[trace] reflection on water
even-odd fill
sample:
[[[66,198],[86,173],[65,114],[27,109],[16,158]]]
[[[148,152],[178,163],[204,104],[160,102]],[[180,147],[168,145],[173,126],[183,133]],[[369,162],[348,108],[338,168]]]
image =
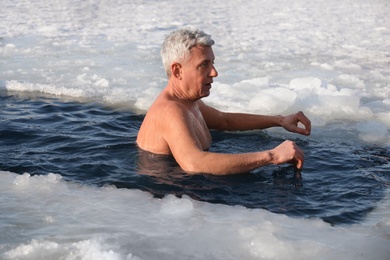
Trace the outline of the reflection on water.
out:
[[[139,166],[138,174],[145,174],[150,176],[154,176],[161,177],[166,175],[175,176],[182,176],[183,172],[180,167],[172,156],[166,155],[160,155],[151,153],[138,148],[138,168]]]

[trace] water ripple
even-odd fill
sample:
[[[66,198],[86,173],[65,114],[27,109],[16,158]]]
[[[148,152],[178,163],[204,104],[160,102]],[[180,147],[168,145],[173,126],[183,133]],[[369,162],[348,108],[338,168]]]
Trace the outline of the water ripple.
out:
[[[390,182],[389,171],[389,150],[377,147],[366,147],[346,142],[307,140],[296,139],[297,144],[306,152],[305,168],[299,173],[289,166],[268,166],[249,173],[233,176],[185,175],[172,158],[153,156],[139,151],[135,142],[137,131],[144,117],[128,111],[121,111],[96,104],[72,102],[67,102],[51,98],[26,99],[4,94],[0,99],[2,106],[0,113],[0,170],[20,173],[41,174],[56,173],[61,174],[65,179],[91,185],[114,185],[120,188],[139,189],[150,192],[157,197],[163,197],[170,193],[178,196],[187,195],[198,200],[231,205],[239,205],[251,208],[264,208],[273,212],[306,218],[319,217],[332,224],[353,223],[362,219],[381,199]],[[218,152],[238,152],[272,148],[284,140],[262,131],[253,131],[244,133],[212,132],[214,142],[212,150]]]

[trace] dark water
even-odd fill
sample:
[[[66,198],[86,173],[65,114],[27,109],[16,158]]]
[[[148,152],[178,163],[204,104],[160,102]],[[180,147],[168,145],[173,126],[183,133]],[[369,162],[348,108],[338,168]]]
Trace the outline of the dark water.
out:
[[[289,166],[268,166],[249,173],[235,176],[185,175],[172,159],[155,156],[139,151],[135,142],[137,132],[144,116],[131,112],[105,107],[98,104],[71,102],[47,97],[27,98],[3,92],[0,96],[0,170],[18,173],[42,174],[55,173],[60,174],[67,180],[95,186],[114,185],[119,188],[140,189],[161,197],[167,194],[186,195],[198,200],[233,205],[240,205],[250,208],[264,208],[270,211],[303,218],[318,217],[332,224],[348,224],[360,221],[383,198],[385,189],[389,188],[390,178],[389,150],[385,148],[361,146],[347,141],[341,142],[337,140],[317,141],[310,139],[296,139],[297,144],[305,151],[306,160],[303,171],[299,173]],[[273,136],[262,130],[242,133],[213,132],[213,151],[224,152],[243,152],[271,148],[284,140]]]

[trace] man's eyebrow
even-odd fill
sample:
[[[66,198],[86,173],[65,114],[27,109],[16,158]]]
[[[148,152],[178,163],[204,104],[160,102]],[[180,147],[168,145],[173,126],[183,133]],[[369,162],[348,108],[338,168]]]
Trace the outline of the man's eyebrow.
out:
[[[213,63],[214,64],[215,59],[203,59],[205,60],[201,61],[201,63],[207,63],[205,62],[209,63]]]
[[[206,64],[204,63],[209,63],[212,61],[208,59],[203,59],[205,60],[201,60],[199,63],[199,65]]]

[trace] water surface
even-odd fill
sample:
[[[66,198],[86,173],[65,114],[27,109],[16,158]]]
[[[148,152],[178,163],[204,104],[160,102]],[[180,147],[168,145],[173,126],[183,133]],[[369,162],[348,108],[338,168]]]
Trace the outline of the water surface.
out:
[[[384,148],[356,144],[346,141],[341,142],[321,140],[295,136],[294,140],[304,150],[306,158],[303,171],[298,172],[290,165],[267,166],[248,173],[234,176],[189,175],[182,171],[173,158],[149,154],[138,149],[135,140],[143,115],[97,104],[61,100],[57,98],[43,97],[29,98],[3,93],[1,100],[0,150],[1,154],[0,169],[21,174],[26,172],[32,175],[52,173],[60,174],[67,180],[95,186],[113,185],[119,188],[144,190],[159,198],[172,194],[178,196],[187,195],[196,200],[231,205],[239,205],[249,208],[262,208],[277,213],[306,218],[320,218],[332,224],[354,223],[363,219],[384,196],[384,192],[390,183],[389,170],[389,151]],[[211,150],[217,152],[231,153],[270,149],[284,141],[281,137],[268,131],[226,132],[212,131],[213,143]]]

